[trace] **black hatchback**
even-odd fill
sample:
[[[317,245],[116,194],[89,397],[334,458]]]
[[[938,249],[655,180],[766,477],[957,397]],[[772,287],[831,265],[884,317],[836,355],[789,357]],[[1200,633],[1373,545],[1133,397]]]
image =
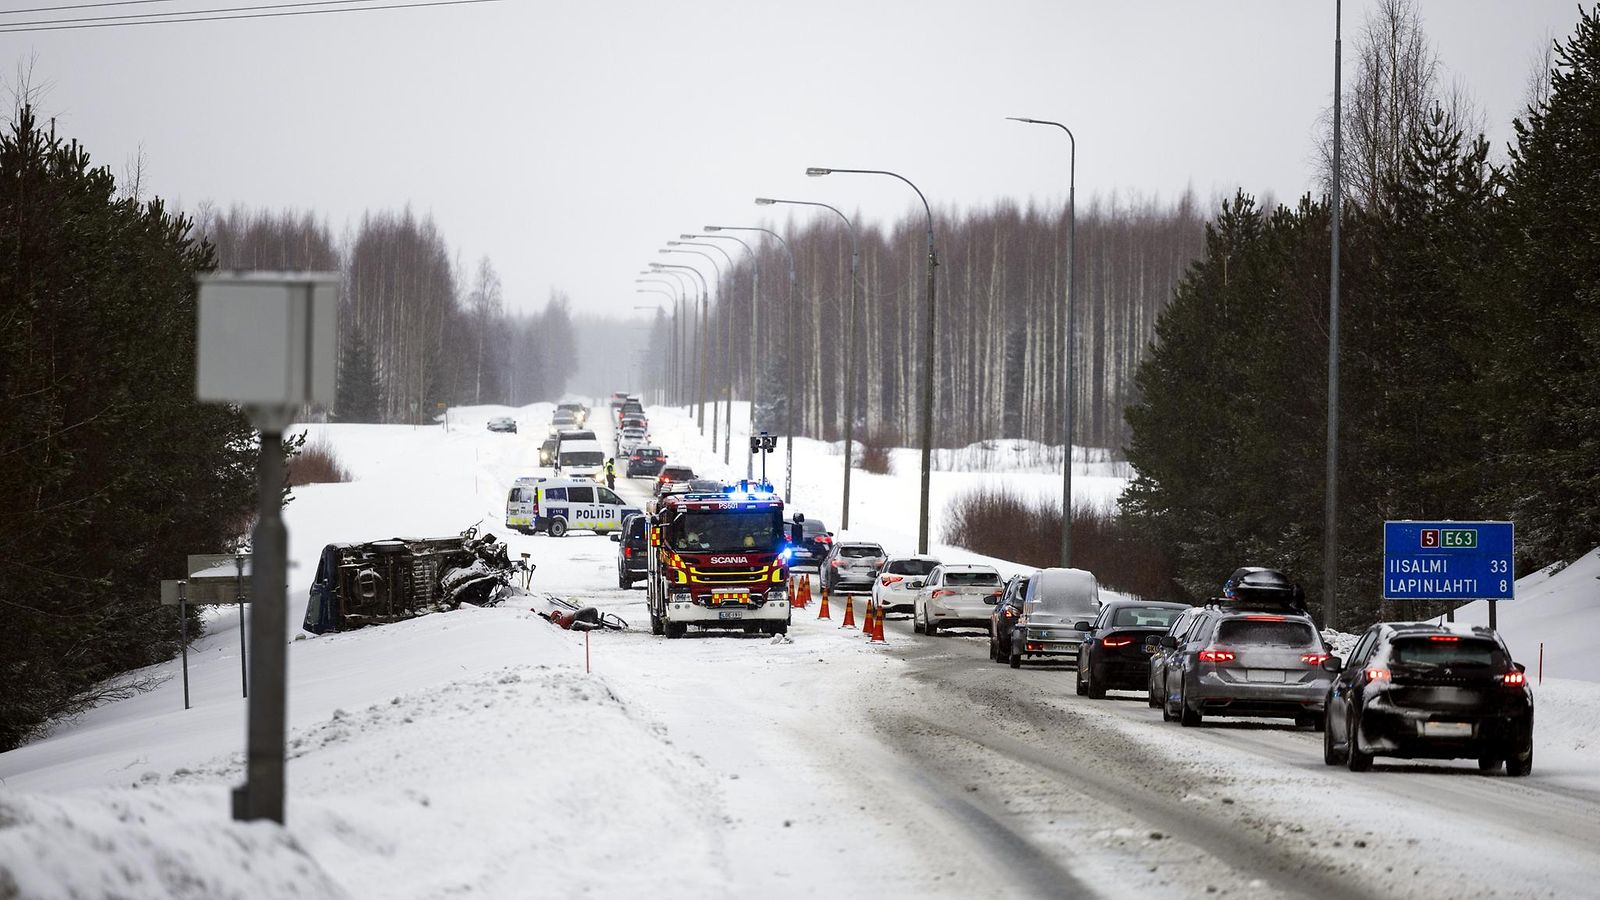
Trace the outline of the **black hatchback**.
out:
[[[1151,655],[1159,646],[1159,639],[1190,606],[1173,602],[1129,600],[1115,600],[1103,604],[1093,623],[1079,623],[1079,629],[1087,632],[1080,653],[1077,668],[1076,694],[1097,699],[1105,698],[1107,690],[1148,691]]]
[[[1324,761],[1330,765],[1347,765],[1352,772],[1369,770],[1375,756],[1433,759],[1476,759],[1482,772],[1495,772],[1503,766],[1512,777],[1530,774],[1533,756],[1533,700],[1527,688],[1524,665],[1515,663],[1498,634],[1484,627],[1453,627],[1429,623],[1378,623],[1364,632],[1345,664],[1332,657],[1323,666],[1336,674],[1325,705]]]

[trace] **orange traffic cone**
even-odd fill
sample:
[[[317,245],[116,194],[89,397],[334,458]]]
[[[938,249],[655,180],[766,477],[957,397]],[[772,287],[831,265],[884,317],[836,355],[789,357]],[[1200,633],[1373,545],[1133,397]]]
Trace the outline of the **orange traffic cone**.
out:
[[[804,609],[810,604],[810,594],[809,581],[806,576],[802,575],[796,577],[796,595],[799,608]]]
[[[825,586],[821,592],[820,598],[819,615],[819,620],[826,619],[831,619],[829,607],[829,599]],[[808,598],[810,593],[809,588],[809,581],[807,576],[802,576],[802,589]]]
[[[864,604],[865,613],[862,628],[862,632],[870,639],[873,633],[875,618],[876,620],[876,608],[869,597]]]
[[[853,609],[853,595],[845,594],[844,599],[846,606],[846,610],[840,628],[855,628],[856,624]]]
[[[884,633],[884,613],[880,608],[875,615],[872,630],[871,643],[880,644],[886,644],[886,639]]]

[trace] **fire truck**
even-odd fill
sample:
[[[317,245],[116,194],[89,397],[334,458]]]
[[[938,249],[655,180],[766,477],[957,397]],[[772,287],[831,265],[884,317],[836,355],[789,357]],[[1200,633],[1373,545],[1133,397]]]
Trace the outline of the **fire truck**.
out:
[[[681,639],[689,626],[772,634],[786,634],[791,619],[786,584],[785,535],[782,500],[768,490],[737,487],[725,492],[704,492],[664,495],[650,521],[647,586],[652,634]]]

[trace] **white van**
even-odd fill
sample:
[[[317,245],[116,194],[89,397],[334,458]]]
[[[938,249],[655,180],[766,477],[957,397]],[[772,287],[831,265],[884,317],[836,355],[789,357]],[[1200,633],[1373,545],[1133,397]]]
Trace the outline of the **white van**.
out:
[[[518,478],[508,496],[506,511],[506,527],[528,534],[543,532],[558,538],[575,529],[604,533],[620,530],[625,519],[643,511],[630,505],[612,490],[587,479],[557,477],[553,478]]]
[[[556,463],[556,471],[566,477],[576,479],[594,479],[603,472],[606,455],[598,440],[563,440],[559,442]]]

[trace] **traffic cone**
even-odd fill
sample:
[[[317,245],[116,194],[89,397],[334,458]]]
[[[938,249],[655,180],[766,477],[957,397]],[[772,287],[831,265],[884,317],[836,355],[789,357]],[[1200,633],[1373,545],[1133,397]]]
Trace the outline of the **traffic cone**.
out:
[[[865,612],[862,628],[862,632],[870,639],[873,633],[875,618],[876,620],[876,609],[870,598],[864,602]]]
[[[808,606],[810,601],[808,580],[803,575],[793,577],[793,595],[796,599],[795,605],[802,610]]]
[[[846,610],[840,628],[855,628],[856,624],[853,609],[853,595],[845,594],[844,599],[846,603]]]
[[[829,599],[825,586],[821,592],[820,598],[819,615],[819,620],[826,619],[831,619],[829,607]],[[802,590],[809,599],[810,593],[808,576],[802,576]]]
[[[882,609],[878,610],[874,619],[871,640],[870,642],[876,644],[886,644],[886,639],[884,633],[884,615]]]

